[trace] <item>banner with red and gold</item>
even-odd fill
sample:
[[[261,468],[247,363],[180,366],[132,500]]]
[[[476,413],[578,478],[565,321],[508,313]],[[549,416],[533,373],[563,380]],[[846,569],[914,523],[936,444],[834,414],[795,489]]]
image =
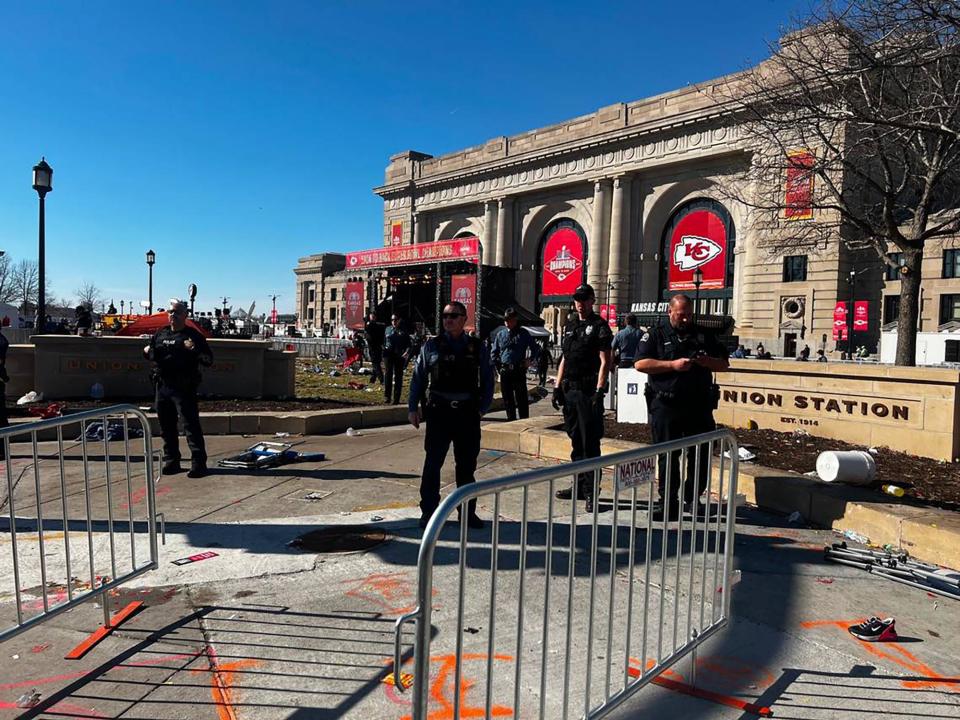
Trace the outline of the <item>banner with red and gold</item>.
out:
[[[868,323],[869,301],[854,301],[854,309],[853,330],[856,332],[866,332],[868,328]]]
[[[600,304],[600,315],[601,319],[606,320],[611,329],[615,331],[617,330],[617,306],[614,304]]]
[[[467,308],[467,317],[465,326],[465,330],[469,332],[476,329],[475,319],[476,317],[476,280],[477,276],[474,274],[459,274],[451,276],[451,300],[462,303]]]
[[[714,211],[706,209],[693,211],[683,216],[676,225],[673,231],[670,242],[669,291],[695,290],[694,275],[698,268],[703,273],[703,279],[700,288],[704,290],[725,288],[726,282],[727,258],[727,232],[725,220]]]
[[[391,246],[399,246],[403,244],[403,220],[397,220],[392,222],[391,229]]]
[[[572,296],[577,287],[583,283],[584,259],[584,247],[580,234],[571,228],[559,228],[551,234],[544,245],[542,259],[541,293],[544,299],[555,298],[568,298]]]
[[[845,340],[848,336],[847,313],[847,303],[844,301],[838,301],[835,306],[833,317],[833,331],[832,336],[835,341],[840,339]]]
[[[346,282],[344,291],[345,305],[345,325],[350,328],[357,329],[364,327],[364,281]]]
[[[808,150],[799,150],[788,153],[785,187],[785,220],[804,220],[813,218],[813,200],[814,178],[813,168],[815,160],[814,154]]]
[[[479,242],[478,237],[472,236],[446,241],[441,241],[394,247],[385,247],[348,253],[346,257],[346,268],[352,272],[361,269],[457,261],[475,261],[479,256]]]

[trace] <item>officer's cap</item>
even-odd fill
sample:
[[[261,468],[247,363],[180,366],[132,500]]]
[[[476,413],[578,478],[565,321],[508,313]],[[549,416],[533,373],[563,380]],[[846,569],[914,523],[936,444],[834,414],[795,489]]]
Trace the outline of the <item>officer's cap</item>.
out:
[[[583,284],[576,288],[573,296],[575,300],[579,300],[581,301],[589,299],[595,299],[595,292],[591,285],[587,284]]]
[[[504,312],[504,319],[512,318],[518,316],[516,309],[511,306],[506,308]]]

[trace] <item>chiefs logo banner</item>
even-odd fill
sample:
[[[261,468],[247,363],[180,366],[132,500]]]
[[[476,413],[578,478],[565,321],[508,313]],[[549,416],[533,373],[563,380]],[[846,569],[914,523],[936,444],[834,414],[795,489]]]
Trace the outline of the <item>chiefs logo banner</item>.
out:
[[[363,311],[364,301],[364,281],[346,282],[345,289],[345,326],[355,329],[362,328],[364,324],[364,315]]]
[[[866,332],[868,329],[869,305],[869,301],[855,301],[854,306],[854,312],[853,329],[857,332]]]
[[[695,290],[694,273],[699,268],[703,275],[701,289],[723,289],[726,285],[727,249],[727,234],[725,221],[714,212],[707,210],[696,210],[685,215],[677,224],[673,231],[670,242],[669,283],[669,291]]]
[[[403,220],[398,221],[393,221],[391,227],[391,246],[399,246],[403,244]]]
[[[583,264],[584,254],[583,242],[579,234],[571,228],[560,228],[551,234],[544,246],[542,261],[541,294],[546,297],[567,297],[572,296],[577,287],[583,283]]]
[[[833,330],[832,334],[833,340],[846,340],[848,336],[847,311],[847,303],[843,301],[838,301],[835,306],[833,318]]]
[[[465,330],[468,332],[475,330],[476,304],[476,274],[451,275],[451,299],[461,303],[467,308],[467,317],[465,326]]]

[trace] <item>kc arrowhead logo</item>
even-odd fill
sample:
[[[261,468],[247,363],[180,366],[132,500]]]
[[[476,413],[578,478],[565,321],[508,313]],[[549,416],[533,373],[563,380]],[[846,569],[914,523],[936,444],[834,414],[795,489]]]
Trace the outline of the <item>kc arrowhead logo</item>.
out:
[[[722,251],[722,247],[717,243],[709,238],[693,235],[683,235],[680,240],[675,246],[673,261],[675,265],[684,271],[692,270],[707,263],[719,255]]]

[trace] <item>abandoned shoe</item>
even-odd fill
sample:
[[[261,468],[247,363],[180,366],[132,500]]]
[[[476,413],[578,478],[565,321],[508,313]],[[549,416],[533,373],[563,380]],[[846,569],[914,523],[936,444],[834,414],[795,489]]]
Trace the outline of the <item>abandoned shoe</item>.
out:
[[[847,629],[853,636],[863,641],[869,642],[888,641],[896,641],[898,638],[895,628],[895,618],[880,619],[876,617],[871,618],[857,625],[851,626]]]
[[[201,478],[206,476],[208,472],[207,468],[205,464],[194,464],[188,472],[186,477],[193,478]]]
[[[182,472],[182,469],[179,460],[170,460],[163,463],[162,468],[162,474],[167,475],[177,474]]]

